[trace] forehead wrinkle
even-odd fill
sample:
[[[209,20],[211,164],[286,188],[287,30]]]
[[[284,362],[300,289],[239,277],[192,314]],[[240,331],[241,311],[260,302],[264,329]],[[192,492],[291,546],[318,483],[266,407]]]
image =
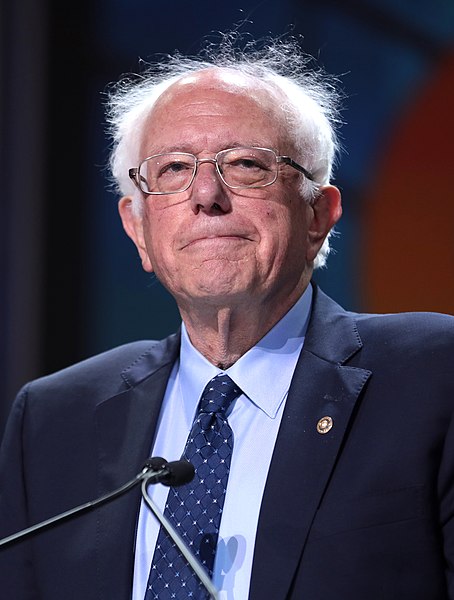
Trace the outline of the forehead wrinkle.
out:
[[[180,144],[167,144],[158,146],[152,150],[152,154],[170,153],[181,152],[193,154],[197,156],[200,154],[215,154],[226,149],[245,148],[265,148],[270,149],[277,153],[280,151],[272,144],[263,142],[263,140],[253,140],[252,139],[239,141],[237,140],[220,144],[218,149],[213,152],[210,152],[204,149],[197,150],[195,147],[200,146],[198,144],[183,142]]]

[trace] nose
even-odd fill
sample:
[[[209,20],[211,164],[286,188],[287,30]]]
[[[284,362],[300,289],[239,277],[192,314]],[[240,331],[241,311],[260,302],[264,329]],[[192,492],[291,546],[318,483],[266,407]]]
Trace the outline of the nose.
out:
[[[201,211],[210,214],[227,213],[231,207],[230,201],[226,187],[223,183],[216,169],[216,160],[212,158],[198,159],[195,177],[191,187],[191,207],[196,215]]]

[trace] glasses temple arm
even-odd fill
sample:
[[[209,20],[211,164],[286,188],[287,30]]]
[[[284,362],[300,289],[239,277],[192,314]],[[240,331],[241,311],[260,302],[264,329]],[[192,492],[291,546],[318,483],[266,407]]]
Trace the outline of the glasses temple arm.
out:
[[[301,165],[288,156],[278,156],[278,161],[288,165],[292,167],[302,173],[303,173],[306,178],[312,181],[314,181],[314,176],[306,169]]]

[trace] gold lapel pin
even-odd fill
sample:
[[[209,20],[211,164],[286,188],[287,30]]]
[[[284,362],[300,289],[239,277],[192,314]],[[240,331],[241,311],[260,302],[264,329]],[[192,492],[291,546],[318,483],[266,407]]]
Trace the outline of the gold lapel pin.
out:
[[[322,434],[326,434],[327,433],[332,429],[333,425],[333,419],[329,416],[325,416],[320,419],[317,424],[317,429],[318,433]]]

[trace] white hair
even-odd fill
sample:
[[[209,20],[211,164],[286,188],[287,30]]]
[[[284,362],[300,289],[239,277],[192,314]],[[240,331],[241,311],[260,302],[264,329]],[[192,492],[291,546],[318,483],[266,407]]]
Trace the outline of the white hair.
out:
[[[177,53],[154,64],[148,64],[141,75],[125,78],[113,86],[108,94],[107,117],[113,142],[110,164],[113,180],[118,191],[123,195],[132,196],[136,212],[141,212],[143,199],[128,175],[129,168],[138,166],[142,158],[139,154],[146,121],[156,101],[169,87],[184,77],[200,71],[218,69],[224,74],[241,75],[250,81],[249,90],[259,89],[278,101],[286,124],[289,138],[299,155],[293,158],[304,165],[314,176],[314,183],[303,177],[302,190],[305,201],[313,202],[319,186],[329,184],[340,145],[335,130],[336,125],[340,123],[337,106],[340,96],[333,79],[317,68],[312,67],[313,58],[302,53],[297,41],[268,40],[260,50],[254,42],[247,44],[242,51],[235,47],[235,35],[226,33],[218,46],[211,45],[198,57],[184,57]],[[328,235],[314,262],[314,268],[324,266],[330,250]]]

